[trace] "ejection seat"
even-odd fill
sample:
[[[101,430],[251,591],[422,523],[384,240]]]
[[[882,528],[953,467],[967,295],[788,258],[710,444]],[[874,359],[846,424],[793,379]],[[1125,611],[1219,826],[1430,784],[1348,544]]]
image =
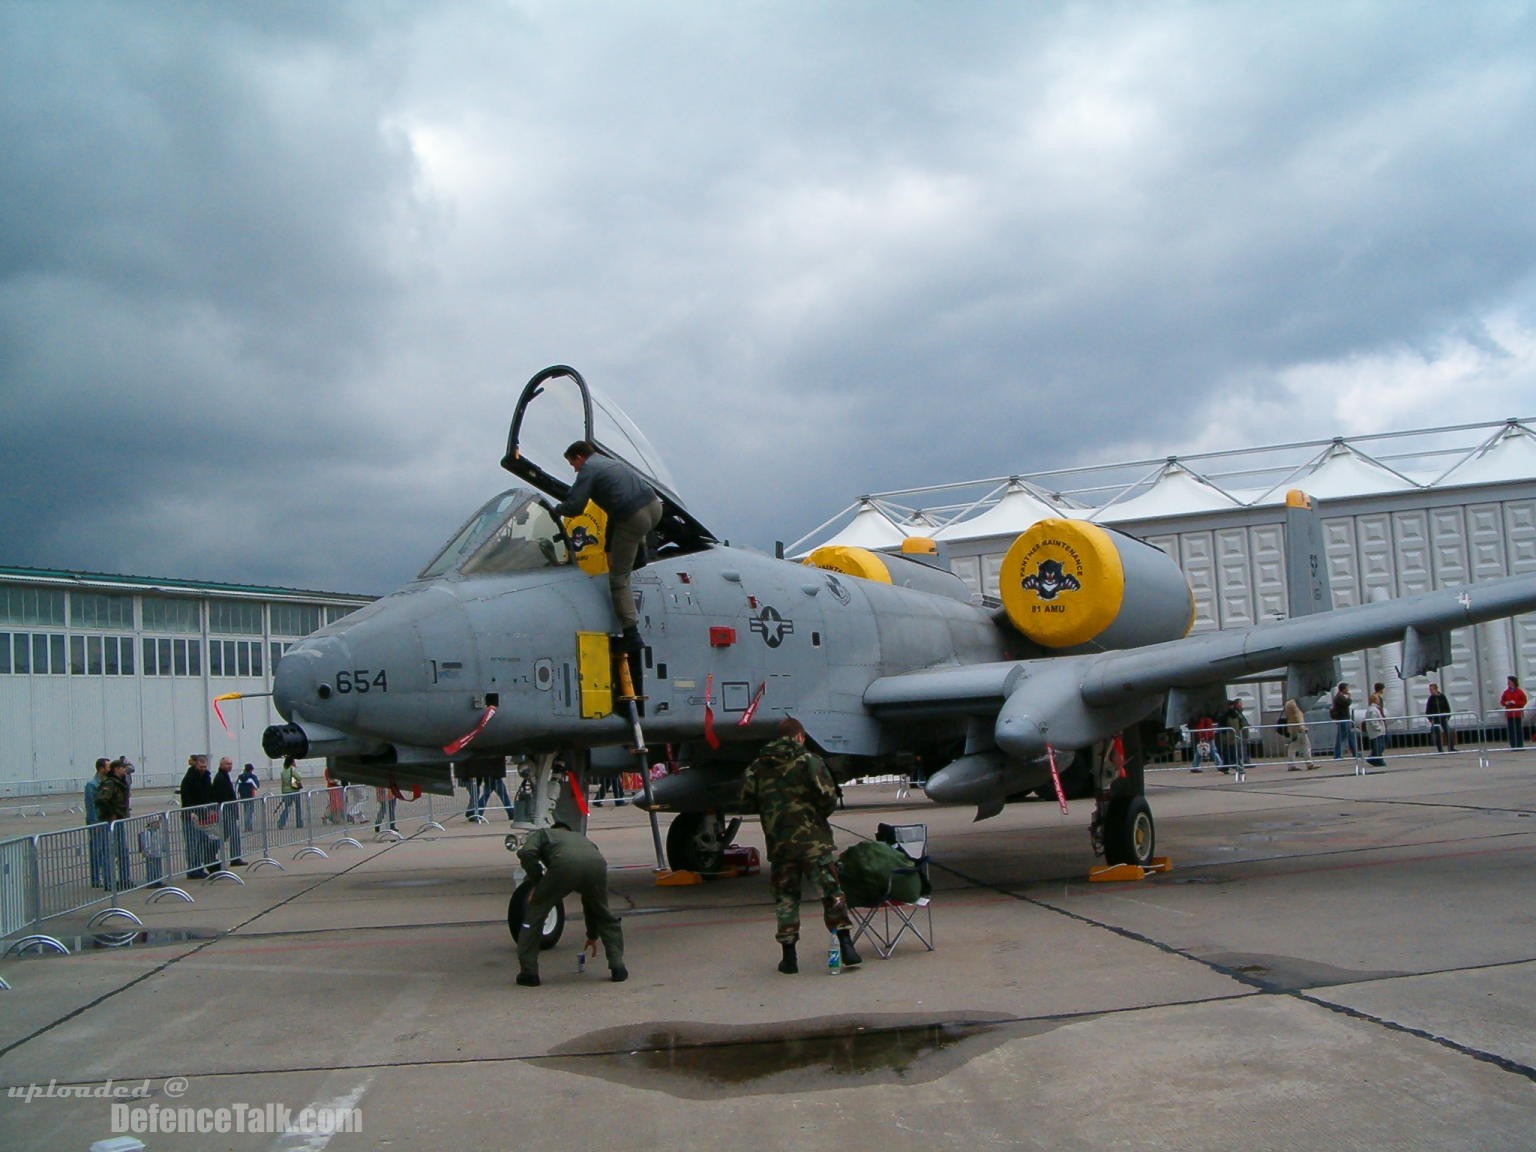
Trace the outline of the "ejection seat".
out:
[[[894,847],[910,860],[910,866],[897,868],[889,879],[883,898],[868,904],[850,904],[854,943],[867,936],[882,958],[889,958],[902,938],[910,934],[929,951],[935,950],[928,862],[926,824],[891,825],[883,823],[877,826],[876,839]]]

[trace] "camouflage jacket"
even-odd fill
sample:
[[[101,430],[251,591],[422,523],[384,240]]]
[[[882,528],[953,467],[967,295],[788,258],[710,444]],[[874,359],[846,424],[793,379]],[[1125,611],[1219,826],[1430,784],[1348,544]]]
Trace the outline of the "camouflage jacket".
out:
[[[833,850],[833,838],[827,819],[837,806],[836,786],[823,760],[791,737],[782,737],[767,744],[746,771],[742,789],[742,808],[759,812],[770,859],[791,859]]]
[[[110,774],[101,781],[95,796],[96,816],[97,820],[102,822],[127,818],[130,814],[128,792],[122,780]]]

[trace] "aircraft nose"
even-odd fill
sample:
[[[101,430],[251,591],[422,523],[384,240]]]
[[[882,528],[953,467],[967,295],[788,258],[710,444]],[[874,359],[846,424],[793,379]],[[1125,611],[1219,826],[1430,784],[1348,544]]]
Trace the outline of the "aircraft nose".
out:
[[[281,657],[274,678],[274,701],[279,714],[292,721],[296,712],[312,719],[339,719],[342,713],[352,711],[342,703],[350,698],[344,693],[338,693],[334,670],[350,668],[351,662],[348,647],[338,636],[321,636],[302,640]]]

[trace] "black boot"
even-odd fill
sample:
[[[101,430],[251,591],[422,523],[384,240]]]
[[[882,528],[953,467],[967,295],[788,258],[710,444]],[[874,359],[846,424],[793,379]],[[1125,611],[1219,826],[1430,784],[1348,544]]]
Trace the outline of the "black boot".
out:
[[[839,939],[841,967],[845,969],[856,967],[862,964],[862,959],[856,950],[853,943],[849,929],[840,929],[837,934]]]
[[[782,958],[778,965],[778,971],[785,974],[798,974],[798,965],[796,953],[796,944],[792,942],[782,942],[781,946],[782,950]]]

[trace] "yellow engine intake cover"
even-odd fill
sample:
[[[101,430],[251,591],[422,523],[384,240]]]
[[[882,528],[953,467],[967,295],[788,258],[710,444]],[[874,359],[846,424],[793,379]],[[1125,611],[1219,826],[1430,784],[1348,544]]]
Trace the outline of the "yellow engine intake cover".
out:
[[[866,549],[850,546],[824,546],[814,550],[805,560],[804,564],[826,570],[888,584],[893,583],[887,564],[875,553]]]
[[[1054,648],[1073,647],[1099,637],[1117,618],[1125,601],[1126,581],[1121,555],[1109,533],[1098,526],[1084,521],[1048,518],[1034,524],[1017,538],[1004,557],[1000,574],[1000,590],[1008,618],[1018,630],[1041,645]]]

